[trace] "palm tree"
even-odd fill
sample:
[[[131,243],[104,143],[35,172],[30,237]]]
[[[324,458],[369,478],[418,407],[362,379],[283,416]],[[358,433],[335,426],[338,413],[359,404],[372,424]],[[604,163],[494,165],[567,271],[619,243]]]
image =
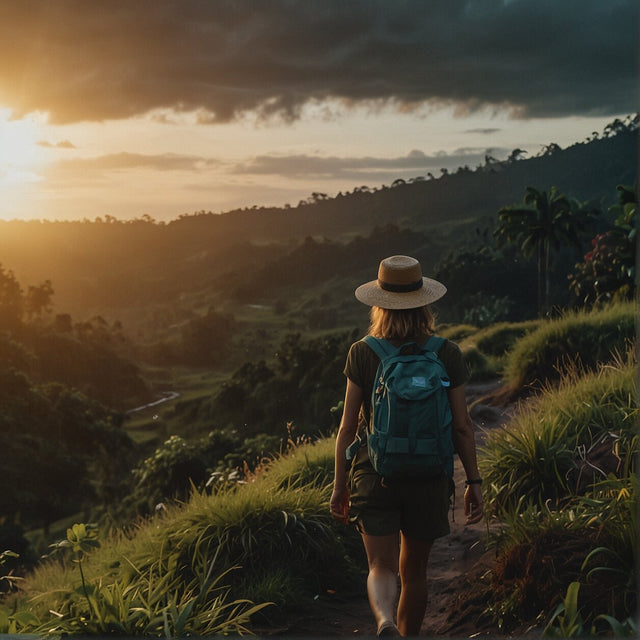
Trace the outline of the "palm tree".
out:
[[[508,243],[518,243],[525,257],[537,256],[538,288],[538,311],[541,316],[548,309],[550,284],[550,268],[551,250],[574,244],[579,246],[578,235],[591,216],[591,212],[579,207],[565,196],[559,193],[556,187],[552,187],[549,193],[529,187],[521,205],[503,207],[498,213],[498,225],[494,233],[498,247]]]

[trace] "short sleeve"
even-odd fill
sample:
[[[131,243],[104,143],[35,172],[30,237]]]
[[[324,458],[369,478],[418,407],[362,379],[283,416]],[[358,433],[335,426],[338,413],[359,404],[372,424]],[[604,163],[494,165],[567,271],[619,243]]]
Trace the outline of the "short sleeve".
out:
[[[468,382],[470,375],[469,369],[462,353],[459,347],[456,343],[446,340],[443,344],[438,354],[446,370],[451,382],[451,388],[456,388]]]
[[[364,372],[361,341],[351,344],[347,357],[344,370],[344,375],[361,388],[365,387],[364,378]]]

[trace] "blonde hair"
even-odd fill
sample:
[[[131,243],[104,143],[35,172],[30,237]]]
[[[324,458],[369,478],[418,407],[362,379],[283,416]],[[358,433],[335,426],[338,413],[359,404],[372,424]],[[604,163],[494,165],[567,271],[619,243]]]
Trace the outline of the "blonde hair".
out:
[[[405,339],[435,333],[435,318],[428,306],[426,305],[421,307],[409,309],[387,309],[371,306],[369,334],[377,338],[394,339]]]

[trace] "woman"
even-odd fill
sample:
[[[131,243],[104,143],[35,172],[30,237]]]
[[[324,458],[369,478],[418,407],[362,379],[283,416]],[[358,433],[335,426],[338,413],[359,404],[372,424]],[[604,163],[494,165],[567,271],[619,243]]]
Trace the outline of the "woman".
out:
[[[449,533],[448,511],[453,482],[445,473],[433,478],[393,481],[381,478],[372,467],[365,445],[360,447],[348,472],[345,452],[356,437],[358,428],[365,429],[371,414],[371,394],[380,359],[363,340],[351,345],[345,368],[347,380],[343,414],[336,441],[335,476],[330,506],[332,516],[343,522],[354,522],[362,537],[369,564],[367,587],[370,605],[376,620],[379,636],[415,636],[419,634],[427,604],[427,588],[426,575],[428,558],[434,540]],[[372,307],[369,335],[389,340],[396,348],[410,341],[422,345],[434,332],[434,321],[428,305],[444,295],[446,288],[441,283],[423,276],[418,261],[406,256],[393,256],[380,262],[378,279],[359,286],[355,293],[357,299]],[[450,379],[448,395],[451,408],[453,443],[463,465],[467,479],[464,503],[467,524],[477,523],[483,516],[483,507],[473,429],[466,405],[465,386],[468,376],[460,350],[455,344],[445,340],[438,353]],[[401,587],[397,609],[394,613],[399,572]]]

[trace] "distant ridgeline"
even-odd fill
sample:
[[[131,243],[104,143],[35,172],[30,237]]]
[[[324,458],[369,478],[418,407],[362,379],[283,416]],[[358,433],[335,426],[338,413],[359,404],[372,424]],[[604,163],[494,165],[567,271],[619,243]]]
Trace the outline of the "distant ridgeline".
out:
[[[521,201],[528,185],[544,191],[555,185],[561,193],[581,201],[596,199],[603,210],[615,202],[617,184],[634,185],[637,173],[637,118],[628,124],[616,121],[607,127],[603,136],[562,149],[552,142],[538,155],[524,160],[522,150],[515,150],[507,161],[498,161],[488,156],[484,164],[474,169],[464,167],[436,178],[396,179],[391,186],[357,187],[352,191],[332,197],[317,193],[294,207],[274,208],[256,207],[216,214],[202,212],[182,216],[169,223],[158,223],[148,216],[126,222],[110,217],[74,222],[0,222],[0,264],[14,272],[20,281],[37,282],[49,278],[55,285],[57,305],[77,315],[106,313],[110,310],[161,301],[182,293],[214,287],[227,291],[236,283],[241,290],[253,284],[237,280],[249,271],[257,272],[275,260],[279,260],[308,237],[329,239],[342,245],[388,224],[424,234],[416,236],[415,246],[402,249],[430,256],[430,267],[474,233],[476,227],[491,227],[501,207]],[[362,252],[367,258],[359,267],[368,272],[381,256],[376,252]],[[387,246],[379,241],[377,248],[384,255]],[[352,263],[348,265],[352,276],[357,270]],[[424,248],[425,235],[432,245]]]

